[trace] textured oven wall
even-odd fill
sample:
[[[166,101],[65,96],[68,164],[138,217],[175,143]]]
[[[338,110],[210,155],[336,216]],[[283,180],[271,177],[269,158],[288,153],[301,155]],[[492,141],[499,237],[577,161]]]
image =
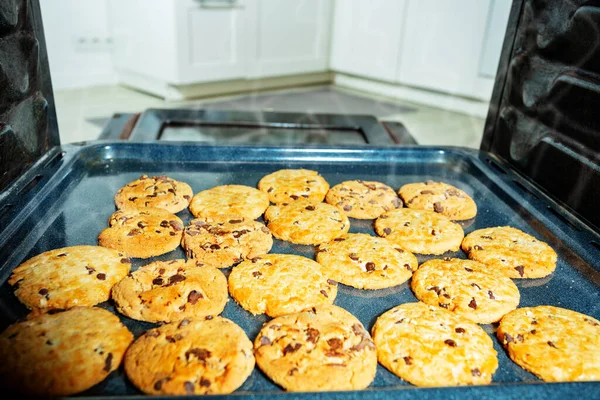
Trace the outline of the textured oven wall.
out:
[[[0,0],[0,189],[1,191],[39,157],[59,142],[44,42],[39,21],[39,9],[36,0]]]

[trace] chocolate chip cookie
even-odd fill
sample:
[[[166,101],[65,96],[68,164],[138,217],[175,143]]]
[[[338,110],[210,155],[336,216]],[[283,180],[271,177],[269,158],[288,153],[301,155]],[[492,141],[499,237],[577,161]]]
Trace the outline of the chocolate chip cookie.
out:
[[[326,198],[326,202],[339,208],[349,217],[360,219],[373,219],[388,211],[402,206],[402,202],[391,187],[379,182],[369,181],[356,180],[352,181],[345,181],[331,188],[327,193]]]
[[[149,330],[132,344],[127,352],[124,363],[125,371],[132,383],[146,394],[161,395],[228,394],[239,388],[252,373],[255,363],[251,342],[241,328],[230,320],[220,317],[186,319]]]
[[[423,263],[413,275],[411,286],[417,298],[428,304],[445,308],[474,322],[482,324],[487,324],[499,321],[505,314],[513,310],[518,306],[520,299],[519,290],[510,278],[491,272],[486,265],[471,260],[453,259],[448,258],[443,260],[435,259]]]
[[[109,228],[103,230],[98,237],[99,244],[105,247],[115,249],[133,258],[147,258],[167,253],[177,248],[181,242],[183,231],[183,223],[177,216],[163,209],[151,208],[141,208],[137,209],[126,209],[115,212],[109,219]]]
[[[399,194],[407,206],[412,209],[433,211],[444,215],[453,220],[466,220],[474,218],[477,213],[477,208],[476,204],[468,194],[461,190],[451,185],[441,182],[426,181],[426,182],[406,184],[400,188]]]
[[[172,260],[170,261],[158,261],[139,268],[116,285],[112,292],[116,307],[119,312],[133,319],[151,322],[168,322],[175,321],[190,317],[216,316],[222,312],[228,300],[227,281],[224,275],[216,268],[209,266],[197,266],[193,260]]]
[[[269,200],[267,194],[252,187],[240,185],[224,185],[205,190],[198,193],[193,197],[190,206],[191,213],[196,217],[208,217],[223,214],[235,214],[253,220],[260,217],[269,205]]]
[[[372,331],[373,339],[377,347],[378,360],[386,368],[401,378],[417,386],[429,387],[440,386],[475,385],[489,384],[498,366],[497,354],[494,349],[492,340],[481,327],[468,320],[441,308],[420,303],[405,303],[386,312],[377,319]]]
[[[550,274],[556,269],[557,254],[549,245],[518,229],[510,227],[497,227],[477,230],[467,235],[462,243],[462,248],[468,255],[470,259],[484,263],[492,270],[511,278],[541,278]]]
[[[133,341],[133,336],[114,314],[100,308],[84,307],[75,307],[69,310],[57,313],[56,310],[10,326],[0,336],[0,384],[3,389],[35,397],[66,396],[81,392],[104,380],[110,373],[118,368],[128,346]]]
[[[30,309],[45,311],[55,309],[66,309],[76,306],[91,306],[109,300],[112,287],[129,273],[131,266],[130,260],[117,251],[98,246],[73,246],[47,251],[28,260],[17,267],[13,272],[8,282],[14,287],[17,298]]]
[[[326,274],[332,279],[343,284],[362,289],[380,289],[395,286],[403,283],[411,277],[413,271],[417,269],[418,263],[414,255],[393,245],[385,239],[364,234],[348,234],[325,244],[320,245],[316,253],[316,259],[324,268]]]
[[[238,215],[225,215],[224,214],[194,219],[185,227],[183,236],[182,245],[186,252],[188,258],[194,258],[197,263],[210,265],[219,268],[225,268],[242,261],[264,255],[270,251],[273,244],[273,240],[269,229],[261,223]]]
[[[278,317],[265,324],[254,341],[256,360],[260,369],[276,383],[289,391],[314,391],[355,390],[367,388],[376,376],[377,360],[375,346],[370,336],[361,323],[351,314],[342,308],[331,305],[322,305],[297,313]]]
[[[337,284],[325,274],[321,265],[314,261],[302,256],[282,254],[270,254],[243,262],[233,268],[228,281],[230,294],[242,307],[253,314],[266,314],[273,317],[300,311],[306,308],[322,304],[332,304],[337,294]]]
[[[312,204],[309,200],[304,199],[293,202],[287,205],[274,205],[269,207],[265,213],[265,218],[268,222],[268,228],[276,238],[298,244],[319,244],[328,242],[347,233],[350,227],[350,223],[347,216],[340,209],[325,203]]]
[[[172,213],[177,213],[187,208],[192,197],[193,193],[191,187],[186,183],[177,181],[166,176],[151,176],[143,175],[138,179],[131,182],[118,190],[115,196],[115,203],[118,209],[131,208],[143,208],[148,207],[164,209]]]
[[[258,188],[262,191],[268,194],[270,201],[275,204],[290,203],[295,200],[304,198],[308,200],[312,203],[318,203],[322,202],[329,188],[329,184],[321,177],[317,171],[302,169],[283,169],[272,173],[262,178],[258,184]]]

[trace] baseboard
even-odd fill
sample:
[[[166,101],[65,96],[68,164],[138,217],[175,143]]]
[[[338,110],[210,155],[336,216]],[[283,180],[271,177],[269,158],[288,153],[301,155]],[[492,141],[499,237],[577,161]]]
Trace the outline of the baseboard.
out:
[[[154,78],[144,76],[130,71],[118,70],[119,83],[163,98],[168,101],[178,101],[206,97],[237,94],[290,87],[331,84],[333,80],[333,72],[324,72],[255,79],[245,79],[202,83],[187,85],[172,85]]]
[[[488,111],[489,103],[484,101],[422,89],[396,84],[383,82],[339,73],[335,73],[334,78],[334,85],[340,87],[378,95],[387,97],[393,100],[402,100],[461,113],[482,118],[486,118]]]

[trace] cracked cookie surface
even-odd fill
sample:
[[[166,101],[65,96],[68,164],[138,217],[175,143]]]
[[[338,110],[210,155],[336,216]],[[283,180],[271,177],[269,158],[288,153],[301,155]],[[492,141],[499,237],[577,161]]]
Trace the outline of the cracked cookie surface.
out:
[[[441,182],[426,181],[426,182],[407,184],[401,187],[398,193],[408,208],[422,210],[427,210],[436,212],[446,216],[453,220],[467,220],[475,217],[477,213],[477,206],[473,199],[465,192],[451,185]]]
[[[255,315],[265,313],[272,317],[297,312],[306,308],[322,304],[332,304],[337,294],[337,283],[328,277],[319,263],[302,256],[282,254],[269,254],[240,263],[232,269],[228,281],[230,294],[243,308]]]
[[[254,342],[255,353],[258,367],[276,383],[289,391],[324,391],[365,389],[373,381],[376,373],[377,361],[375,346],[370,336],[358,319],[342,308],[331,305],[321,305],[298,313],[281,316],[266,323],[257,336]]]
[[[417,386],[430,387],[439,386],[478,385],[490,383],[498,365],[497,354],[493,346],[493,341],[482,328],[466,319],[441,308],[428,305],[424,303],[405,303],[386,312],[378,318],[372,330],[373,339],[377,347],[378,360],[386,368],[401,378]]]
[[[282,169],[274,172],[264,177],[259,181],[258,186],[259,190],[267,193],[270,201],[275,204],[290,203],[296,200],[304,198],[313,203],[318,203],[322,202],[329,188],[329,184],[325,180],[317,171],[302,169]]]
[[[121,281],[113,289],[112,294],[117,310],[121,313],[133,319],[151,322],[169,322],[194,317],[216,316],[222,312],[227,302],[228,296],[226,279],[222,272],[211,266],[197,266],[193,260],[172,260],[170,261],[158,261],[139,268]]]
[[[260,222],[236,215],[217,215],[191,220],[184,230],[182,246],[186,251],[187,257],[195,259],[197,263],[209,265],[220,268],[225,268],[242,261],[264,255],[272,249],[273,241],[270,230]]]
[[[126,354],[124,364],[126,374],[133,384],[146,394],[157,395],[229,394],[241,386],[251,374],[255,364],[251,342],[240,327],[228,319],[220,317],[209,317],[209,319],[199,318],[186,319],[149,330],[132,344]]]
[[[417,269],[418,263],[416,258],[412,253],[402,250],[385,239],[365,234],[348,234],[325,244],[320,245],[316,253],[316,259],[324,268],[326,274],[332,279],[343,284],[362,289],[382,289],[402,284],[412,276],[412,272]]]
[[[133,258],[147,258],[164,254],[176,249],[181,242],[183,231],[183,224],[180,218],[166,210],[155,208],[131,209],[119,210],[112,215],[109,220],[109,228],[103,229],[98,238],[99,244],[105,247],[115,249]]]
[[[118,209],[131,208],[143,208],[148,207],[164,209],[172,213],[177,213],[187,208],[192,197],[193,193],[191,187],[186,183],[177,181],[166,176],[151,176],[143,175],[138,179],[133,181],[118,190],[115,196],[115,203]]]
[[[128,346],[134,337],[115,315],[103,309],[91,307],[75,307],[67,311],[44,314],[10,326],[0,336],[0,383],[5,390],[9,388],[13,391],[35,397],[66,396],[81,392],[104,380],[110,373],[118,368]]]
[[[327,193],[326,198],[326,202],[339,208],[349,217],[360,219],[373,219],[388,211],[402,206],[402,202],[391,187],[379,182],[356,180],[343,182],[331,188]]]
[[[260,217],[269,205],[269,200],[267,195],[261,191],[249,186],[239,185],[223,185],[199,192],[192,199],[189,207],[192,214],[196,217],[208,217],[223,214],[236,214],[253,220]]]
[[[99,246],[73,246],[53,250],[42,253],[26,261],[14,269],[8,283],[14,287],[17,298],[30,309],[42,311],[54,309],[66,309],[76,306],[92,306],[110,299],[112,287],[129,273],[131,266],[130,260],[118,251]]]

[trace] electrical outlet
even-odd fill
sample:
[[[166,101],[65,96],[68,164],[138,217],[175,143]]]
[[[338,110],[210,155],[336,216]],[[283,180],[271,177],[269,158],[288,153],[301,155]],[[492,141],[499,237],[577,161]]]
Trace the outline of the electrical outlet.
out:
[[[73,38],[74,46],[76,52],[111,52],[113,45],[113,39],[109,36],[77,36]]]

